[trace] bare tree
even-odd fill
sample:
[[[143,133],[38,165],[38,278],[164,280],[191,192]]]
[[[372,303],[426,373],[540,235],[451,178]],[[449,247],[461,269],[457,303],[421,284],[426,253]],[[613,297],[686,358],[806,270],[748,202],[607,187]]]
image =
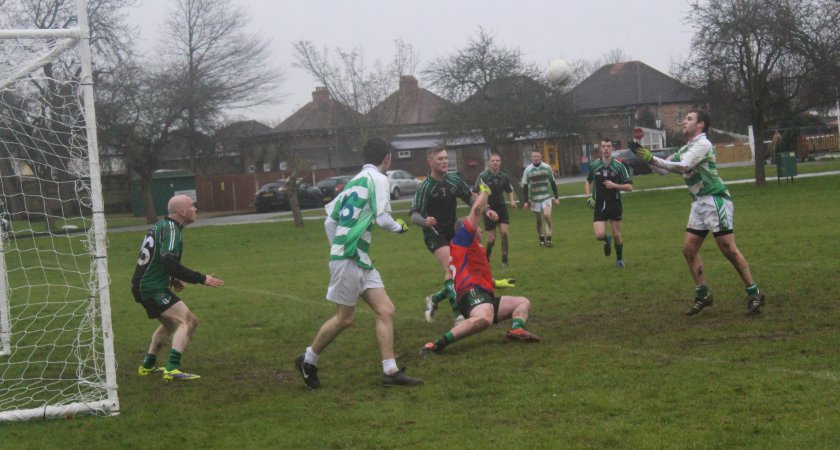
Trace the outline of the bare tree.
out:
[[[575,85],[587,78],[599,69],[605,65],[631,61],[632,57],[619,48],[614,48],[607,52],[597,59],[591,60],[582,59],[571,63],[574,69],[572,79],[570,84]]]
[[[434,60],[424,72],[426,78],[451,104],[444,107],[440,120],[450,133],[459,134],[480,130],[487,144],[492,148],[526,134],[536,127],[560,133],[571,122],[563,122],[563,118],[570,119],[570,109],[563,106],[568,103],[562,86],[551,88],[543,78],[542,71],[534,65],[523,60],[521,51],[517,48],[508,48],[496,42],[495,37],[480,27],[476,34],[465,46],[454,53]]]
[[[602,65],[611,64],[615,64],[630,61],[631,57],[624,52],[621,48],[613,48],[604,54],[602,58]]]
[[[20,107],[15,110],[16,117],[4,115],[5,128],[20,136],[21,144],[36,150],[17,154],[21,159],[27,162],[45,183],[53,181],[59,199],[76,193],[63,192],[62,187],[67,183],[57,183],[67,174],[51,169],[70,156],[71,122],[83,116],[80,104],[67,100],[78,95],[74,86],[81,78],[81,66],[78,57],[68,53],[55,58],[40,68],[41,76],[28,77],[28,83],[14,94],[20,98]],[[126,25],[123,9],[134,4],[134,0],[89,0],[88,9],[94,80],[118,66],[130,55],[131,31]],[[0,14],[0,27],[24,29],[62,29],[76,26],[76,0],[4,0]],[[51,202],[45,202],[46,217],[57,216],[61,206]]]
[[[87,5],[89,18],[90,40],[94,61],[94,77],[99,72],[120,64],[126,56],[131,54],[131,47],[134,31],[127,23],[126,9],[135,5],[138,0],[89,0]],[[5,0],[0,3],[0,28],[17,28],[58,29],[70,27],[76,22],[75,12],[76,0]],[[74,74],[77,78],[80,69],[76,68]]]
[[[760,185],[766,184],[764,162],[766,153],[763,138],[769,123],[797,111],[801,111],[827,100],[825,94],[826,82],[837,84],[837,74],[840,69],[840,43],[837,39],[837,23],[840,19],[840,5],[830,0],[711,0],[692,2],[689,18],[697,30],[692,41],[692,53],[683,67],[683,73],[697,85],[706,86],[708,92],[717,92],[720,98],[729,99],[724,106],[743,113],[755,127],[756,142],[755,163],[756,182]],[[823,86],[822,99],[812,93],[814,84]]]
[[[374,133],[381,134],[384,127],[394,124],[386,122],[386,118],[368,114],[394,91],[398,88],[399,78],[404,75],[413,75],[417,65],[418,58],[411,45],[400,39],[395,40],[395,55],[390,64],[384,64],[377,60],[371,65],[366,61],[364,48],[358,47],[348,50],[337,48],[333,54],[326,48],[318,50],[311,41],[299,41],[294,43],[297,66],[304,69],[319,83],[327,88],[331,98],[350,108],[352,112],[337,118],[342,127],[350,133],[355,146],[359,149]],[[395,120],[400,116],[392,111],[386,116]]]
[[[178,81],[181,74],[168,72],[165,68],[148,69],[146,65],[139,65],[126,60],[126,63],[102,78],[97,94],[97,121],[99,129],[100,145],[114,148],[124,160],[128,170],[137,174],[147,223],[155,223],[157,217],[151,192],[151,186],[154,172],[160,167],[160,153],[169,142],[171,134],[182,113]]]
[[[233,7],[231,0],[177,0],[173,2],[173,12],[164,27],[165,42],[161,44],[160,51],[168,66],[181,70],[180,83],[182,90],[178,96],[183,102],[182,126],[187,133],[187,139],[193,171],[197,173],[199,167],[197,161],[202,152],[212,152],[212,148],[203,149],[200,145],[201,135],[211,135],[222,123],[223,113],[226,109],[251,107],[279,101],[281,97],[277,90],[282,79],[281,71],[265,62],[270,60],[269,50],[270,42],[257,33],[247,33],[248,17],[243,9]]]

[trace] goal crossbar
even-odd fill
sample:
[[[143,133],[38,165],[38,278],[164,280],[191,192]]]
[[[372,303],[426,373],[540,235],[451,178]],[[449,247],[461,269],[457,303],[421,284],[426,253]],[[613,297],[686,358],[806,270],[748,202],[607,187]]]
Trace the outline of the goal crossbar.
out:
[[[10,75],[7,79],[0,82],[0,90],[6,89],[17,81],[25,77],[49,63],[56,57],[76,45],[80,39],[76,38],[72,38],[70,39],[65,39],[58,45],[47,53],[32,61]]]

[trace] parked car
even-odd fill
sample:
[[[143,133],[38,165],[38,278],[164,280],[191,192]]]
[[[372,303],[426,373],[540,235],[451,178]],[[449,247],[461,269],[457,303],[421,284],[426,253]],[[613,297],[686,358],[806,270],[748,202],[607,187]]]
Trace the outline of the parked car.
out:
[[[612,154],[612,158],[624,164],[627,169],[630,176],[653,173],[649,165],[634,155],[630,149],[621,149],[619,150],[615,150]]]
[[[404,170],[391,170],[386,173],[390,183],[391,198],[395,200],[399,198],[403,194],[412,194],[416,192],[421,182],[410,173]]]
[[[288,182],[284,180],[279,180],[262,185],[256,193],[255,198],[254,205],[258,213],[274,210],[287,210],[291,208],[290,206],[287,187]],[[297,189],[299,203],[301,208],[311,207],[312,208],[322,207],[324,203],[321,192],[319,189],[304,182],[298,182]]]
[[[343,188],[352,178],[352,176],[335,176],[319,181],[315,186],[321,191],[323,202],[327,203],[337,196],[341,192]]]
[[[653,155],[662,159],[665,159],[678,151],[680,147],[667,147],[651,151]]]

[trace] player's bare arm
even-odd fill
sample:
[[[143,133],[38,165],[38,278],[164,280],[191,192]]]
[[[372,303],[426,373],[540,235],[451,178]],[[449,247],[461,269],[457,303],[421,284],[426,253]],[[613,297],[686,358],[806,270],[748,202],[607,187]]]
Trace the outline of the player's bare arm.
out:
[[[216,274],[208,274],[205,276],[205,280],[203,284],[208,286],[215,287],[220,287],[224,286],[224,281],[214,276]]]

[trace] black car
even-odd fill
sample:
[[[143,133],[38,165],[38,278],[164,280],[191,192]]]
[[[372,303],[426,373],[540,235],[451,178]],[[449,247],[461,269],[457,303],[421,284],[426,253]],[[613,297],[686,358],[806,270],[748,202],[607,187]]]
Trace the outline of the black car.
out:
[[[320,191],[324,202],[327,203],[337,196],[348,182],[352,179],[352,176],[335,176],[319,181],[316,186]]]
[[[653,173],[649,165],[634,155],[630,149],[621,149],[613,151],[612,158],[624,164],[627,169],[630,176]]]
[[[667,159],[671,155],[677,152],[681,147],[666,147],[656,150],[652,150],[652,155],[663,159]]]
[[[258,213],[274,210],[286,210],[290,209],[289,198],[287,194],[287,186],[288,182],[284,180],[278,180],[264,185],[256,192],[255,197],[254,205]],[[299,203],[301,208],[315,208],[322,207],[324,203],[319,189],[304,182],[298,182],[297,189]]]

